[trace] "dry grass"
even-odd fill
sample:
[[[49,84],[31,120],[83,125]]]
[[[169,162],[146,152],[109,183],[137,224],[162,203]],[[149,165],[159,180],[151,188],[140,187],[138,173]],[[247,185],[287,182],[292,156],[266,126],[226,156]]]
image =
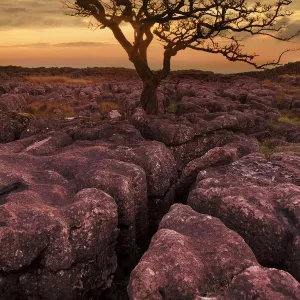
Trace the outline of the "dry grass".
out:
[[[174,102],[172,102],[167,106],[166,105],[165,110],[170,113],[176,113],[177,109],[177,107],[178,103]]]
[[[93,80],[89,79],[72,78],[65,76],[29,76],[25,78],[27,81],[38,84],[88,84],[93,82]]]
[[[280,115],[278,118],[271,120],[267,121],[267,127],[269,131],[273,137],[280,133],[281,131],[281,125],[286,124],[291,125],[295,125],[300,126],[300,112],[289,110],[282,110],[280,111]]]
[[[298,118],[293,118],[286,116],[282,116],[280,117],[276,120],[280,123],[283,123],[291,125],[300,125],[300,118],[296,117]]]
[[[289,79],[296,79],[300,78],[300,75],[296,74],[284,74],[279,76],[280,78]]]
[[[268,79],[267,79],[263,81],[263,87],[268,88],[272,88],[277,87],[277,84]]]
[[[36,101],[28,103],[24,109],[24,113],[30,114],[31,115],[37,118],[46,119],[59,118],[74,117],[76,116],[76,112],[75,112],[73,107],[67,104],[60,103],[56,102],[47,103],[43,103]]]
[[[268,79],[267,79],[263,81],[263,87],[271,89],[272,89],[277,92],[276,93],[274,97],[274,105],[278,105],[282,104],[285,100],[286,99],[286,95],[292,95],[290,96],[300,95],[300,88],[294,86],[289,84],[279,84]],[[300,75],[292,75],[284,74],[286,75],[282,75],[279,77],[287,78],[291,78],[300,77]]]
[[[113,110],[117,110],[120,111],[122,110],[120,104],[119,104],[115,102],[107,101],[103,101],[98,103],[99,107],[101,113],[104,114],[108,113]]]
[[[293,125],[300,125],[300,112],[289,110],[281,110],[281,115],[277,120],[278,123],[281,123]]]
[[[281,104],[285,101],[285,93],[282,91],[280,91],[276,93],[274,98],[275,102],[276,107],[277,106]]]
[[[300,144],[292,144],[284,146],[276,146],[272,140],[273,139],[266,139],[260,143],[260,151],[264,154],[266,158],[270,158],[273,154],[277,153],[286,152],[295,152],[299,153],[300,151]]]

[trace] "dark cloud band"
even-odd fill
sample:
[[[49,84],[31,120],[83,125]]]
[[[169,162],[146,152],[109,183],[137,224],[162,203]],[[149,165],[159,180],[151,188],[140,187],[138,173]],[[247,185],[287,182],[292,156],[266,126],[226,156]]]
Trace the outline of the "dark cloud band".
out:
[[[86,42],[78,41],[78,42],[58,43],[59,44],[43,43],[35,43],[18,45],[4,46],[0,46],[0,48],[11,48],[30,47],[40,48],[53,47],[106,47],[115,44],[110,43],[100,42]]]
[[[71,18],[65,15],[61,4],[59,0],[45,0],[41,1],[21,0],[17,0],[13,1],[9,0],[0,0],[0,30],[4,30],[20,28],[43,28],[67,26],[70,27],[87,27],[86,23],[80,18]]]

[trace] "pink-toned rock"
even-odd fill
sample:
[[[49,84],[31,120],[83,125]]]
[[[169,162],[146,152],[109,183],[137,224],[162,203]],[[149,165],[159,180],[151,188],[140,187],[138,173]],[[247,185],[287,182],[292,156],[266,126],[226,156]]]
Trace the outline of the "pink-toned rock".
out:
[[[82,128],[78,130],[74,133],[74,140],[103,140],[120,144],[125,145],[135,144],[143,140],[143,138],[138,130],[133,126],[124,120],[123,122],[104,123],[98,126],[90,128]]]
[[[206,135],[200,136],[191,141],[188,142],[181,145],[169,147],[176,161],[177,166],[179,170],[182,170],[187,164],[195,159],[202,157],[205,153],[212,149],[216,147],[222,147],[228,144],[235,144],[235,143],[240,145],[245,144],[245,145],[252,144],[257,144],[256,140],[250,138],[243,134],[234,133],[229,131],[219,131]]]
[[[23,116],[13,112],[4,112],[0,110],[0,143],[5,143],[13,141],[18,139],[26,128],[30,122],[29,119]]]
[[[114,198],[118,207],[118,225],[120,232],[118,239],[118,245],[117,250],[119,254],[126,255],[131,255],[136,252],[136,248],[142,239],[146,238],[148,234],[148,209],[147,184],[145,171],[140,167],[136,165],[112,159],[104,159],[96,163],[92,164],[82,172],[76,175],[75,179],[79,189],[90,188],[97,188],[103,190]]]
[[[88,147],[86,142],[77,141],[54,157],[47,158],[51,167],[59,173],[68,178],[74,178],[75,174],[87,172],[90,166],[104,159],[116,159],[125,162],[131,163],[141,167],[145,171],[147,182],[148,204],[149,216],[151,224],[153,224],[153,229],[157,228],[159,222],[163,216],[174,202],[174,194],[169,192],[174,186],[177,179],[177,171],[174,158],[166,146],[161,143],[155,142],[145,141],[125,146],[118,145],[114,143],[106,143],[103,141],[96,141],[88,142]]]
[[[19,299],[23,297],[27,299],[81,299],[88,291],[96,289],[100,291],[110,286],[113,274],[116,268],[116,255],[114,251],[114,246],[118,232],[117,227],[117,208],[113,199],[105,193],[95,189],[86,189],[77,194],[71,204],[58,208],[43,204],[38,193],[29,190],[9,194],[6,198],[6,203],[2,205],[0,210],[1,226],[0,230],[1,242],[0,269],[2,269],[0,291],[1,299]]]
[[[4,95],[0,96],[0,110],[9,111],[19,111],[25,106],[26,102],[26,101],[25,97],[21,94],[2,94]]]
[[[71,137],[68,134],[59,132],[50,132],[50,133],[40,140],[32,144],[24,149],[24,152],[34,154],[32,155],[39,156],[44,156],[53,154],[63,147],[70,145],[73,141]]]
[[[227,300],[258,299],[265,300],[271,299],[286,300],[291,299],[295,300],[300,298],[300,284],[288,273],[280,270],[263,268],[258,266],[252,266],[247,269],[235,277],[225,292],[225,295],[217,298],[217,300]]]
[[[135,114],[132,118],[132,122],[136,128],[140,131],[144,138],[152,140],[160,141],[169,146],[174,145],[182,144],[193,139],[196,133],[190,123],[183,119],[178,119],[173,116],[151,116],[147,115]]]
[[[214,299],[219,300],[224,299],[249,299],[247,295],[260,295],[262,300],[269,300],[268,296],[278,296],[278,299],[298,299],[300,295],[300,285],[292,276],[287,273],[273,269],[265,269],[259,266],[253,253],[241,237],[236,233],[227,228],[220,220],[207,215],[200,215],[187,206],[176,204],[171,208],[169,213],[163,218],[158,231],[153,237],[149,248],[131,274],[128,288],[129,298],[133,300],[146,299],[152,300],[175,299]],[[247,284],[240,283],[244,279]]]
[[[258,142],[254,139],[249,138],[248,140],[235,143],[228,144],[223,147],[217,147],[210,150],[202,156],[193,160],[187,164],[185,168],[184,168],[176,185],[176,198],[178,202],[184,203],[188,196],[190,187],[195,181],[199,172],[200,171],[215,166],[225,165],[229,163],[233,162],[242,157],[251,153],[257,152],[259,150],[259,146]]]
[[[201,213],[205,213],[220,218],[227,226],[240,234],[245,240],[254,252],[259,262],[264,265],[279,266],[288,270],[298,279],[300,267],[297,252],[297,238],[299,230],[300,213],[298,197],[300,197],[300,189],[298,185],[300,181],[300,157],[296,154],[284,153],[275,155],[268,161],[260,154],[252,154],[225,166],[219,166],[205,170],[199,172],[195,186],[188,198],[187,202],[192,208]]]

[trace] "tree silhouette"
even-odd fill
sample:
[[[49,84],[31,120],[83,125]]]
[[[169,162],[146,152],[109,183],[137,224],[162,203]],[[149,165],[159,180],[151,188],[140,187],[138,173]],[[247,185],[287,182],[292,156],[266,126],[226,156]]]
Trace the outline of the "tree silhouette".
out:
[[[277,61],[272,61],[259,65],[254,61],[258,55],[244,52],[243,40],[253,35],[264,35],[282,41],[288,41],[299,34],[300,30],[289,36],[283,36],[287,26],[284,22],[293,13],[287,10],[293,0],[278,0],[273,4],[264,4],[268,1],[258,1],[251,5],[244,0],[107,0],[63,0],[64,5],[71,10],[68,14],[73,16],[90,17],[95,19],[99,28],[109,28],[116,39],[128,54],[129,60],[133,63],[138,74],[143,82],[143,90],[141,96],[141,105],[147,113],[158,113],[158,103],[156,93],[157,88],[163,79],[167,78],[171,68],[171,58],[180,51],[189,48],[210,53],[221,54],[229,60],[246,62],[260,69],[278,65],[283,54],[289,50],[282,52]],[[154,71],[149,67],[147,57],[147,50],[155,36],[163,45],[164,49],[162,70]],[[121,26],[124,22],[129,23],[134,31],[134,39],[133,44],[128,40],[123,31]]]

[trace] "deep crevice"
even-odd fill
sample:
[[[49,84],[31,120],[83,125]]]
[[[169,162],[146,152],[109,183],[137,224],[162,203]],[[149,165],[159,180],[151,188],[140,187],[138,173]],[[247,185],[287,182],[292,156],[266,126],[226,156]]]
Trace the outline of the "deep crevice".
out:
[[[28,185],[22,182],[17,182],[1,187],[0,190],[0,205],[2,205],[6,203],[6,199],[8,195],[12,193],[16,193],[21,192],[28,189]]]

